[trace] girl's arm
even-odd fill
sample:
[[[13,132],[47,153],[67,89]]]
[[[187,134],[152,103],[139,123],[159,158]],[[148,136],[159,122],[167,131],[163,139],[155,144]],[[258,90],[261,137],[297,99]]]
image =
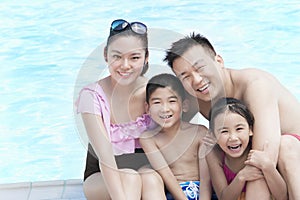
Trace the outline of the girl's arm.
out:
[[[210,175],[214,189],[218,197],[218,199],[227,200],[237,199],[241,193],[245,183],[246,182],[241,179],[236,178],[230,185],[227,184],[227,180],[224,173],[222,165],[222,154],[221,150],[216,147],[207,155],[206,159],[208,164],[209,170]]]
[[[112,199],[114,200],[125,199],[125,194],[120,175],[117,167],[112,148],[108,135],[103,122],[101,116],[96,115],[92,114],[85,113],[81,114],[86,130],[89,140],[99,160],[101,172],[105,182],[108,191]]]
[[[174,198],[174,199],[181,200],[187,199],[179,184],[178,183],[176,178],[169,167],[165,159],[160,151],[156,145],[154,140],[152,138],[145,136],[147,134],[143,134],[140,138],[140,143],[143,149],[146,154],[149,161],[152,167],[159,173],[163,180],[168,190]]]
[[[251,181],[263,178],[263,176],[259,169],[253,167],[245,166],[236,176],[232,182],[228,185],[223,168],[222,160],[223,158],[223,152],[216,146],[206,157],[209,169],[210,175],[214,189],[219,199],[226,200],[238,199],[238,198],[242,192],[244,186],[246,182],[247,181]]]
[[[267,183],[269,189],[274,198],[280,200],[287,200],[288,198],[287,187],[285,182],[283,178],[276,168],[276,167],[270,158],[269,154],[267,153],[268,151],[269,145],[267,141],[264,145],[263,151],[253,150],[251,150],[245,163],[246,164],[252,165],[262,170],[264,177]]]

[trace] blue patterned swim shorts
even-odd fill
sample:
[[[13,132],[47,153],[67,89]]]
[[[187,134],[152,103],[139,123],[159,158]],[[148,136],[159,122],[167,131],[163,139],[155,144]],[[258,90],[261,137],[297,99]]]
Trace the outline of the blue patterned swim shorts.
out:
[[[183,191],[188,199],[189,200],[198,200],[199,198],[199,191],[200,181],[186,181],[188,182],[184,182],[180,183],[180,185]],[[166,194],[167,200],[174,200],[174,199],[170,193],[168,191]]]

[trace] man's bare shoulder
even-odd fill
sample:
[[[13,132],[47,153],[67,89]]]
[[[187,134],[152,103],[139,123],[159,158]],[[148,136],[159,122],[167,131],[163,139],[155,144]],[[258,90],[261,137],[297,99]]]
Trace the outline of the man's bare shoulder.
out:
[[[257,99],[257,94],[267,92],[276,94],[277,92],[278,91],[283,89],[283,87],[279,82],[274,76],[267,72],[262,70],[249,68],[250,69],[232,70],[230,69],[229,71],[232,83],[234,84],[234,97],[238,99],[241,99],[247,102],[249,100],[253,100],[252,97]]]
[[[265,71],[259,69],[251,68],[247,68],[243,69],[234,70],[236,69],[229,69],[229,71],[234,82],[236,80],[243,83],[245,82],[254,81],[266,81],[270,79],[271,79],[275,80],[274,76],[271,74]]]

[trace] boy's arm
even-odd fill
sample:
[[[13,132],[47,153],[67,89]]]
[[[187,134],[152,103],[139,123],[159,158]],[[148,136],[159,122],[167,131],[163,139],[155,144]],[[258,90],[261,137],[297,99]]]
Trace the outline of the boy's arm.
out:
[[[145,133],[140,139],[140,143],[152,167],[159,173],[163,180],[168,190],[175,199],[182,200],[187,199],[176,179],[176,178],[169,167],[165,159],[157,146],[152,138],[149,137],[145,137]]]
[[[265,150],[267,150],[270,143],[266,142],[264,146],[264,147],[263,151],[253,150],[251,150],[245,163],[246,164],[252,165],[256,167],[261,169],[264,175],[264,177],[271,192],[271,193],[275,199],[285,200],[288,199],[287,188],[285,181],[276,168],[276,165],[273,164]]]
[[[210,178],[208,166],[205,158],[199,158],[199,165],[200,183],[200,200],[209,200],[211,199],[212,191],[211,180]]]

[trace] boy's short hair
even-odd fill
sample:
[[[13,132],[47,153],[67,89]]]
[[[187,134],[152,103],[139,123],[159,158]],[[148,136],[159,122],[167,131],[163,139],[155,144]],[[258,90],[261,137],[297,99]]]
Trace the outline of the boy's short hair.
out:
[[[180,80],[175,76],[171,74],[166,73],[162,73],[152,77],[148,82],[146,88],[146,101],[149,105],[149,101],[150,97],[154,91],[158,88],[162,88],[169,87],[174,91],[181,97],[182,101],[185,99],[185,91],[183,86]]]
[[[209,54],[213,59],[216,55],[217,55],[214,49],[214,48],[207,38],[206,38],[200,34],[197,34],[193,32],[188,36],[185,37],[175,42],[171,45],[171,48],[166,51],[166,55],[163,61],[167,62],[169,66],[173,69],[173,64],[174,60],[181,56],[188,50],[192,47],[196,46],[197,45],[201,45]]]

